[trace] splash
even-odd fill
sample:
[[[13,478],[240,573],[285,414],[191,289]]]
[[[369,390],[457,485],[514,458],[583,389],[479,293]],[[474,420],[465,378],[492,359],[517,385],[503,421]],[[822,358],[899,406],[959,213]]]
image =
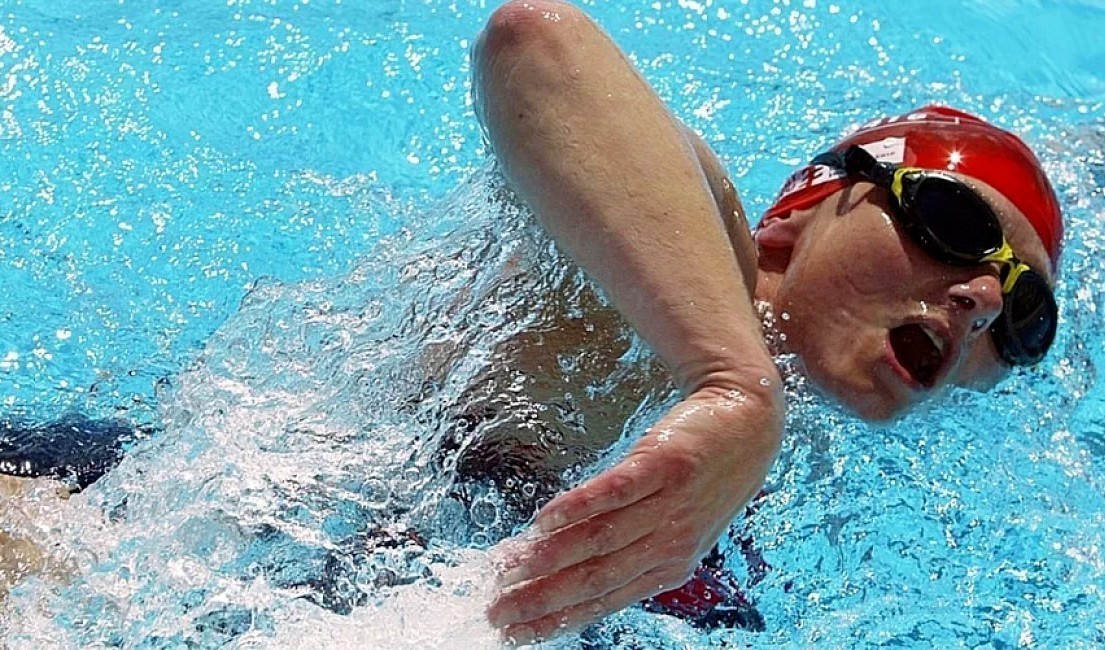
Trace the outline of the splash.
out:
[[[432,239],[418,239],[409,230],[382,240],[376,250],[348,275],[326,282],[259,282],[186,372],[168,382],[161,394],[163,433],[131,450],[117,470],[57,510],[56,528],[38,542],[66,549],[82,568],[60,583],[36,579],[15,592],[3,617],[8,642],[69,638],[78,645],[147,637],[155,647],[267,637],[290,639],[307,630],[350,631],[348,638],[410,639],[411,647],[436,647],[418,616],[433,602],[450,603],[437,634],[471,628],[474,647],[491,638],[476,629],[482,614],[480,576],[485,573],[476,557],[440,540],[456,522],[448,493],[455,475],[439,458],[444,414],[496,345],[530,324],[522,297],[543,294],[563,273],[545,273],[554,261],[488,167],[421,218],[453,228]]]

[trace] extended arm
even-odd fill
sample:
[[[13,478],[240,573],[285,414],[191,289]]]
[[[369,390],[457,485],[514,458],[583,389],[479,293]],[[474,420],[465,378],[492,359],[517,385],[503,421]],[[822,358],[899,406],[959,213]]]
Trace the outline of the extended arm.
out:
[[[749,296],[753,276],[743,274],[693,142],[607,36],[577,9],[557,1],[516,1],[497,10],[476,47],[476,91],[479,112],[509,182],[566,251],[603,286],[618,309],[670,367],[686,399],[654,426],[623,463],[548,504],[535,523],[546,536],[521,544],[507,562],[503,593],[490,610],[490,619],[519,641],[569,629],[683,582],[739,509],[759,488],[777,450],[782,410],[778,376],[765,346]]]

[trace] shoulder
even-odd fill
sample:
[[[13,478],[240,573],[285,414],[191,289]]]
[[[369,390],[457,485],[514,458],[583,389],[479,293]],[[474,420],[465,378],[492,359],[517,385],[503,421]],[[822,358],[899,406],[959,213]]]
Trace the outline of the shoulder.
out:
[[[737,190],[716,154],[699,135],[686,125],[681,123],[681,127],[686,138],[693,147],[716,203],[732,247],[739,262],[750,296],[754,294],[756,274],[756,249],[744,209]]]

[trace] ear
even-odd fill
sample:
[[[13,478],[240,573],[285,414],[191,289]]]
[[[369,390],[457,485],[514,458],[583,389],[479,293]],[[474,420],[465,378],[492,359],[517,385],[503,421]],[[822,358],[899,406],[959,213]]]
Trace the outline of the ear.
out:
[[[754,238],[762,253],[772,250],[785,249],[789,250],[793,247],[810,221],[813,210],[806,209],[802,210],[793,210],[785,215],[766,219],[761,222],[755,231]]]
[[[759,270],[766,273],[784,273],[789,266],[793,251],[804,231],[812,220],[814,209],[792,210],[784,215],[766,219],[756,229],[754,237],[757,248]]]

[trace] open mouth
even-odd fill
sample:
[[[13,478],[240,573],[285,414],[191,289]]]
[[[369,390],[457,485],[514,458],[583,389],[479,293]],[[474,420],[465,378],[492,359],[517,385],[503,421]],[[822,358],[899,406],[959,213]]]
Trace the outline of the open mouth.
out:
[[[889,340],[894,353],[899,363],[917,382],[926,387],[930,387],[934,385],[945,360],[946,345],[942,337],[926,326],[918,324],[909,324],[892,328],[889,333]]]

